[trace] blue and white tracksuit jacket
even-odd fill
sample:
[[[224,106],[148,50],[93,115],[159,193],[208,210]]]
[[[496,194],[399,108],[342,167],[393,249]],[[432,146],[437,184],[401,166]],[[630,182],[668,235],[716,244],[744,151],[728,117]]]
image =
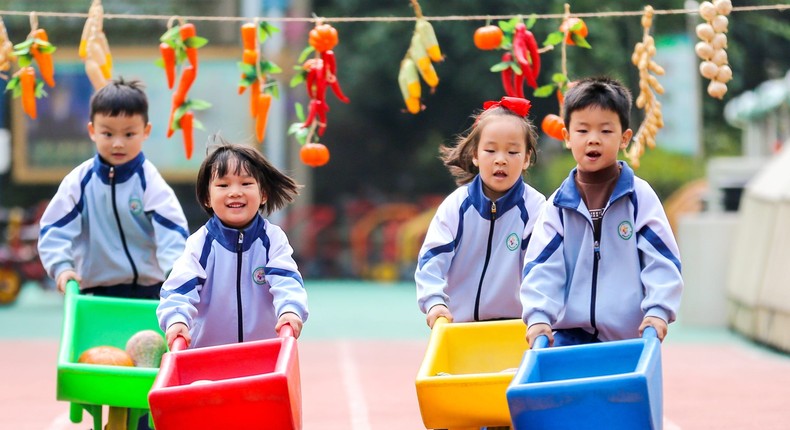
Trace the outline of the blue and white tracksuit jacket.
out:
[[[575,184],[575,168],[549,199],[537,221],[526,257],[521,292],[525,324],[548,323],[554,329],[581,328],[603,341],[618,340],[639,337],[638,329],[645,316],[656,316],[670,323],[674,321],[679,307],[683,285],[678,247],[659,199],[647,182],[637,177],[627,164],[620,162],[622,169],[614,190],[603,212],[600,241],[595,243],[591,218]]]
[[[302,278],[292,257],[293,251],[283,230],[258,214],[249,226],[242,230],[225,227],[216,215],[188,238],[185,252],[176,262],[172,272],[163,285],[157,315],[162,331],[179,322],[186,324],[192,338],[191,348],[217,345],[272,338],[276,337],[275,326],[280,315],[292,311],[304,321],[308,318],[307,297]]]
[[[472,182],[460,187],[448,196],[439,207],[430,225],[420,252],[415,277],[419,307],[426,314],[434,305],[443,304],[447,306],[456,322],[464,322],[508,318],[518,318],[521,313],[521,304],[519,300],[519,288],[525,250],[529,242],[535,220],[546,199],[542,194],[520,180],[502,197],[493,202],[484,195],[479,174]]]
[[[172,189],[161,176],[155,166],[141,154],[123,165],[112,166],[102,161],[98,155],[75,168],[64,178],[41,218],[38,248],[41,261],[49,276],[55,279],[63,270],[74,269],[82,277],[81,288],[127,284],[149,286],[161,283],[177,258],[182,254],[188,233],[188,225],[182,209]]]

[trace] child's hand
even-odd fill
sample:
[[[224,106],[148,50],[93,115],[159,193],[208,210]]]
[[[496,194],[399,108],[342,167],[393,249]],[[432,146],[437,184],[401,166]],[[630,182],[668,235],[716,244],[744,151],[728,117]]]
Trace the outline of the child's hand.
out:
[[[538,323],[530,326],[527,331],[527,340],[531,350],[534,345],[535,341],[539,336],[544,335],[548,337],[549,343],[549,347],[553,345],[554,340],[551,325],[544,323]]]
[[[440,317],[445,317],[449,322],[453,322],[453,317],[451,313],[448,308],[444,305],[434,305],[429,311],[426,317],[426,321],[428,326],[432,329],[436,321]]]
[[[178,336],[184,337],[187,349],[191,343],[191,337],[187,325],[179,322],[180,323],[175,323],[168,327],[166,333],[166,342],[169,349],[172,350],[173,343]]]
[[[298,339],[303,326],[303,322],[299,316],[292,312],[284,312],[279,318],[277,323],[275,327],[275,331],[279,333],[281,327],[285,324],[289,324],[293,330],[293,334],[294,338]]]
[[[649,316],[645,317],[639,328],[640,337],[643,333],[644,329],[648,326],[652,326],[656,331],[658,338],[662,343],[668,331],[668,326],[666,322],[662,319],[657,317]]]
[[[82,279],[74,270],[68,269],[58,274],[56,282],[57,289],[62,293],[65,293],[65,289],[67,282],[71,280],[75,280],[76,282],[81,283]]]

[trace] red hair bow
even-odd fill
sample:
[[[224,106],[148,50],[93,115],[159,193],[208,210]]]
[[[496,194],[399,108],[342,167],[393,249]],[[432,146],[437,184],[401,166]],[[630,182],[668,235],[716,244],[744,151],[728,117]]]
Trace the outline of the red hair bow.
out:
[[[496,107],[500,107],[507,109],[520,116],[525,117],[528,115],[531,107],[531,102],[527,99],[515,97],[504,96],[500,101],[488,101],[483,104],[484,111]]]

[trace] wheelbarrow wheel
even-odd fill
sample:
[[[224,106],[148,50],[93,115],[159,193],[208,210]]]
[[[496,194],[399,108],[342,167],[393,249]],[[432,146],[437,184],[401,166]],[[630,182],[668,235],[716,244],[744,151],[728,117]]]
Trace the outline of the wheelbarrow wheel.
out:
[[[0,268],[0,305],[5,305],[13,303],[16,299],[21,289],[21,280],[19,274],[12,269],[3,267],[4,268]]]

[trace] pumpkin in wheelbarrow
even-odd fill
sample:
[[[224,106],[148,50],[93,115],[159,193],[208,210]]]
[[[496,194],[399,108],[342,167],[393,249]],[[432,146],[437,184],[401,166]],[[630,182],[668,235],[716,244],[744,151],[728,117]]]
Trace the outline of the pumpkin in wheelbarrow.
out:
[[[167,346],[162,335],[156,331],[148,329],[139,331],[132,336],[127,342],[126,347],[126,351],[133,361],[135,366],[140,367],[159,368],[162,356],[167,350]]]
[[[123,350],[119,348],[111,346],[97,346],[88,349],[82,353],[78,359],[78,363],[91,364],[111,365],[118,366],[134,366],[134,363],[131,357]]]

